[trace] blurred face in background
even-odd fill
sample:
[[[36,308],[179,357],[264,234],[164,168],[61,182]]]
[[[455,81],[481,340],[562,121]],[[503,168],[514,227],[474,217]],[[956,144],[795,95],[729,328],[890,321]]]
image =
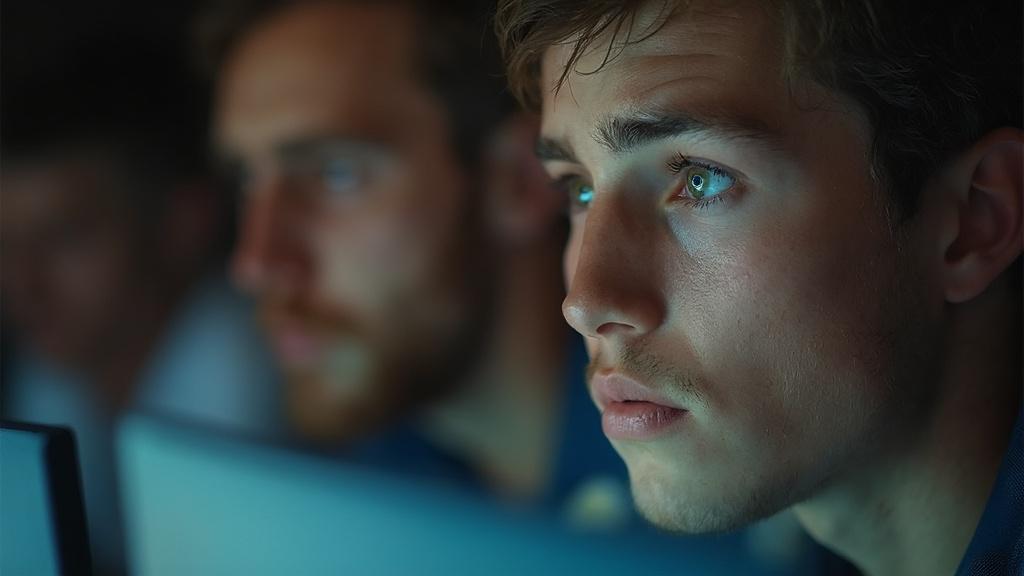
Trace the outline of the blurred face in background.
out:
[[[467,255],[472,242],[470,182],[456,161],[444,106],[424,84],[416,59],[415,15],[403,6],[320,2],[287,7],[252,27],[234,47],[221,71],[216,112],[216,140],[224,155],[237,165],[244,194],[240,237],[232,266],[236,280],[259,299],[264,323],[289,381],[290,409],[299,428],[312,437],[328,438],[374,427],[401,407],[436,393],[434,389],[467,352],[462,347],[473,338],[479,290]]]
[[[542,73],[544,157],[547,169],[575,204],[565,266],[569,292],[562,308],[569,323],[585,336],[592,363],[590,387],[603,416],[604,431],[627,463],[637,504],[654,522],[674,529],[698,532],[731,529],[790,506],[887,448],[897,447],[918,425],[914,411],[925,405],[927,360],[934,351],[944,298],[922,263],[936,240],[916,219],[901,225],[899,240],[888,218],[887,198],[870,177],[868,124],[851,104],[797,78],[792,86],[784,81],[782,31],[770,9],[756,2],[700,2],[676,14],[654,36],[628,46],[597,73],[571,75],[559,91],[553,90],[572,46],[554,46],[545,55]],[[581,72],[600,68],[606,47],[598,46],[576,66]],[[636,36],[659,14],[660,3],[653,3],[639,13]]]
[[[152,276],[146,263],[141,218],[128,194],[113,162],[101,154],[66,154],[6,162],[2,175],[2,210],[0,214],[3,266],[2,283],[4,312],[37,352],[71,370],[90,372],[103,365],[135,336],[138,319],[151,297]]]

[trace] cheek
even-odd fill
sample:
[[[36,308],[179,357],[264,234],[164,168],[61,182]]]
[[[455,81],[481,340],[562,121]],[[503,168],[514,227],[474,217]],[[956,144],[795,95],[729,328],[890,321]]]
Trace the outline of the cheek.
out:
[[[872,244],[849,241],[851,231],[836,223],[811,230],[793,226],[784,233],[757,234],[757,242],[737,242],[720,253],[697,259],[687,278],[680,278],[700,305],[686,307],[686,321],[693,329],[693,343],[710,384],[711,407],[733,424],[728,434],[736,445],[774,446],[787,454],[812,453],[837,440],[840,434],[856,434],[858,415],[870,413],[884,398],[888,385],[885,336],[892,321],[883,303],[893,295],[893,258],[882,240]]]
[[[415,243],[409,242],[402,224],[394,215],[365,210],[349,212],[343,216],[326,217],[317,222],[314,244],[315,290],[322,300],[355,307],[374,307],[401,283],[409,281],[411,262],[415,260]]]
[[[315,222],[314,257],[315,263],[314,288],[318,300],[345,308],[371,322],[380,323],[387,317],[409,314],[413,304],[425,301],[433,302],[440,307],[445,278],[450,274],[443,261],[444,246],[454,226],[447,226],[447,219],[409,206],[395,194],[382,194],[384,200],[335,213],[327,211]]]

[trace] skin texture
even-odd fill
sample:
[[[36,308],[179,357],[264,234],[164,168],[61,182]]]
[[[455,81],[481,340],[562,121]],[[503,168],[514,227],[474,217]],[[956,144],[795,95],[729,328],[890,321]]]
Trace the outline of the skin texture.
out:
[[[607,37],[582,58],[561,88],[555,88],[572,46],[549,47],[542,62],[543,115],[539,153],[550,175],[577,203],[563,265],[569,291],[562,308],[567,321],[587,340],[591,376],[615,374],[630,378],[689,412],[654,438],[611,440],[628,465],[636,504],[655,524],[689,533],[733,529],[794,505],[811,532],[871,573],[943,573],[955,568],[983,506],[1019,402],[1019,367],[1010,360],[1021,343],[994,341],[979,351],[974,329],[1013,329],[1007,322],[1005,286],[991,289],[982,304],[951,312],[954,284],[971,286],[973,299],[1020,254],[1020,185],[1010,183],[992,196],[1007,224],[993,235],[1008,239],[989,269],[968,268],[949,246],[971,217],[961,212],[981,150],[928,185],[920,212],[906,223],[896,224],[888,198],[870,177],[869,126],[853,103],[806,80],[785,75],[781,26],[767,6],[754,2],[695,3],[662,22],[657,5],[639,11],[633,38],[664,24],[653,36],[625,47],[603,66]],[[676,134],[636,146],[609,146],[608,119],[647,113],[693,116],[711,128],[702,132]],[[696,201],[686,178],[672,173],[679,160],[715,165],[727,174],[721,194]],[[935,531],[922,538],[919,518],[950,495],[945,489],[959,490],[962,506],[948,506]],[[972,464],[951,472],[935,457],[941,444]],[[1004,134],[1014,152],[996,152],[1009,162],[1020,158],[1020,133]],[[965,366],[999,366],[974,381],[963,380]],[[981,432],[952,406],[973,414],[991,414]],[[583,207],[579,191],[593,194]]]
[[[420,79],[413,58],[414,16],[403,6],[371,6],[358,3],[303,3],[274,14],[248,31],[232,50],[221,73],[215,136],[220,149],[247,172],[241,234],[232,265],[237,282],[259,298],[264,322],[287,375],[290,410],[299,429],[311,438],[349,437],[399,415],[405,406],[444,391],[440,383],[454,381],[462,360],[483,328],[477,324],[487,291],[470,250],[481,243],[472,224],[471,183],[453,155],[445,108]],[[289,173],[287,148],[316,147],[318,141],[340,144],[337,172],[329,162],[316,166],[308,176]]]

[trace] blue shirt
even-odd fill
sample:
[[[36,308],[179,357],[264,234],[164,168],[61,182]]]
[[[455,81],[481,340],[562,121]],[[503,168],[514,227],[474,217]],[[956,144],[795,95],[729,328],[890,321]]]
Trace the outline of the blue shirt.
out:
[[[957,576],[1002,576],[1007,575],[1024,576],[1024,407],[1023,405],[1016,422],[1009,446],[987,504],[975,533],[957,572]]]

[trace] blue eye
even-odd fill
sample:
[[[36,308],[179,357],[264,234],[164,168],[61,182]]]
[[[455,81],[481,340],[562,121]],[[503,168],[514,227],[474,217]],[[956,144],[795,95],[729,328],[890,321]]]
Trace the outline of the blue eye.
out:
[[[574,213],[585,211],[593,199],[594,195],[594,187],[577,175],[569,175],[558,179],[555,183],[556,188],[566,195],[568,199],[570,213]]]
[[[692,199],[697,200],[716,196],[730,189],[735,184],[735,179],[723,171],[709,167],[694,165],[686,170],[686,192]]]
[[[680,157],[670,162],[669,167],[672,172],[681,176],[683,193],[690,200],[701,200],[713,198],[731,189],[736,183],[735,178],[725,171],[717,167],[693,161]]]
[[[576,202],[582,206],[589,205],[593,197],[594,193],[593,188],[588,185],[583,184],[574,188],[574,193],[573,195]]]
[[[341,193],[349,191],[356,186],[357,180],[355,172],[349,162],[334,159],[325,163],[321,172],[321,177],[325,188],[332,193]]]
[[[594,188],[577,178],[569,185],[568,190],[571,207],[573,212],[583,211],[587,209],[593,198],[594,194]]]

